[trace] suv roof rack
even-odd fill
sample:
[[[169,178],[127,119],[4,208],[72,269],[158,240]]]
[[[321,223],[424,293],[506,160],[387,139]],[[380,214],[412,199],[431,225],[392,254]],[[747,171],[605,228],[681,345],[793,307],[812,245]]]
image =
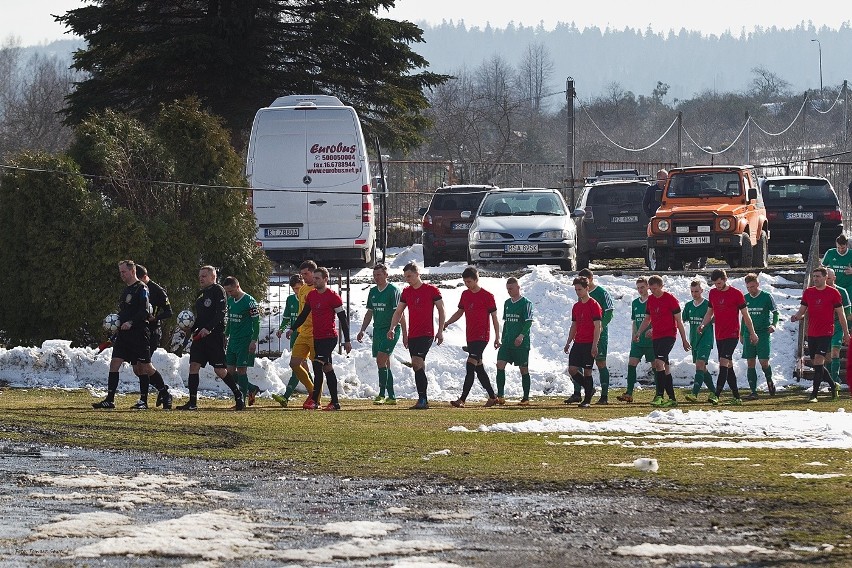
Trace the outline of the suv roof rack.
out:
[[[644,181],[649,179],[649,175],[640,175],[637,169],[612,169],[610,170],[598,170],[595,172],[595,176],[585,178],[585,183],[589,184],[601,181],[610,180],[640,180]]]

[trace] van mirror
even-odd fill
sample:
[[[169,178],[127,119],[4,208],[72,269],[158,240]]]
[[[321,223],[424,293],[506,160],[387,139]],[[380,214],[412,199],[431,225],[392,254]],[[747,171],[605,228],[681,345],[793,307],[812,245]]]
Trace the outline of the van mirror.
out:
[[[460,212],[460,217],[463,219],[468,219],[472,218],[473,215],[471,211],[467,210]]]
[[[586,213],[584,209],[582,208],[576,208],[571,214],[572,217],[581,218],[579,217],[584,217]]]
[[[757,198],[757,188],[753,187],[752,187],[748,189],[748,199],[749,201],[758,199]]]
[[[426,207],[422,207],[418,209],[418,216],[423,217],[426,213],[428,210],[428,208]]]

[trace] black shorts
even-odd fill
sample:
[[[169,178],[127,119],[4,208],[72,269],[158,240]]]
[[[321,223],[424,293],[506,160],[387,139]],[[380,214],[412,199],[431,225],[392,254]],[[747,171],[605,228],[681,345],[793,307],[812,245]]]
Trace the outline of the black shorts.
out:
[[[569,353],[569,367],[588,369],[592,369],[594,365],[594,357],[592,357],[591,350],[593,346],[593,343],[578,343],[574,342]]]
[[[669,355],[674,346],[677,337],[660,337],[652,340],[652,346],[655,358],[661,360],[667,365],[669,362]]]
[[[214,331],[205,337],[197,340],[193,340],[190,350],[190,363],[196,363],[204,367],[209,363],[214,368],[227,368],[226,361],[225,339],[224,334],[220,331]]]
[[[470,341],[467,346],[467,350],[469,358],[475,359],[481,362],[483,358],[484,352],[488,345],[488,341]]]
[[[426,356],[432,345],[435,337],[429,336],[420,336],[422,337],[409,338],[409,344],[408,348],[411,357],[418,357],[425,360]]]
[[[821,336],[819,337],[807,336],[808,348],[808,352],[811,359],[814,359],[817,354],[823,357],[827,355],[830,349],[832,336]]]
[[[148,328],[145,326],[137,329],[123,330],[118,331],[112,353],[112,359],[120,359],[132,365],[139,363],[150,363],[150,357]]]
[[[739,341],[735,336],[734,338],[718,339],[716,341],[716,346],[719,359],[723,359],[732,360]]]
[[[323,364],[332,364],[332,355],[338,344],[338,338],[332,337],[333,338],[314,339],[314,346],[315,360],[320,362]]]
[[[152,357],[156,350],[160,347],[160,343],[162,338],[162,331],[159,327],[156,329],[149,329],[149,352]]]

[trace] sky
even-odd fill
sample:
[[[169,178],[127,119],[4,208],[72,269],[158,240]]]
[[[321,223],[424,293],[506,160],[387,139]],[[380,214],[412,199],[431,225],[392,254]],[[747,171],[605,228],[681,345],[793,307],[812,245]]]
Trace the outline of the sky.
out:
[[[792,28],[810,20],[817,28],[824,26],[835,29],[849,19],[843,10],[803,10],[801,3],[788,0],[746,2],[730,0],[717,0],[711,9],[703,10],[699,18],[685,3],[668,0],[645,2],[610,0],[600,3],[572,3],[547,0],[527,0],[523,2],[500,2],[478,0],[399,0],[388,15],[396,19],[439,24],[443,21],[464,22],[468,27],[489,25],[501,28],[512,22],[529,26],[543,25],[545,29],[552,29],[559,22],[573,22],[580,28],[593,26],[621,29],[627,26],[645,30],[649,25],[656,31],[688,29],[717,35],[729,30],[736,34],[744,27],[749,32],[757,25],[764,27]],[[33,45],[69,37],[62,26],[54,22],[50,14],[63,14],[67,11],[84,5],[84,0],[3,0],[3,16],[0,20],[0,43],[5,43],[10,36],[20,38],[22,45]]]

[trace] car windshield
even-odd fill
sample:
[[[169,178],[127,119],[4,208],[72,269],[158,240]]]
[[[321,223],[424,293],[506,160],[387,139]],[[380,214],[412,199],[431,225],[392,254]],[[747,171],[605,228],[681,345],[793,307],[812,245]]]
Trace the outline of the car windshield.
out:
[[[548,215],[561,216],[566,215],[562,202],[557,195],[549,192],[521,192],[515,193],[501,192],[489,195],[482,204],[480,215],[488,216],[515,216]]]
[[[805,201],[809,203],[822,203],[834,205],[838,202],[830,184],[825,180],[784,180],[774,181],[769,179],[764,187],[764,201],[768,204],[778,205],[785,203]]]
[[[667,190],[667,197],[698,197],[737,196],[741,195],[741,190],[739,174],[735,172],[721,172],[705,173],[678,173],[672,175]]]
[[[641,207],[642,200],[648,185],[636,184],[629,185],[608,185],[595,187],[591,188],[587,201],[587,205],[594,206],[612,206],[619,207],[632,206]]]
[[[443,211],[476,211],[486,192],[479,191],[477,192],[467,192],[439,193],[434,195],[431,207],[432,210]]]

